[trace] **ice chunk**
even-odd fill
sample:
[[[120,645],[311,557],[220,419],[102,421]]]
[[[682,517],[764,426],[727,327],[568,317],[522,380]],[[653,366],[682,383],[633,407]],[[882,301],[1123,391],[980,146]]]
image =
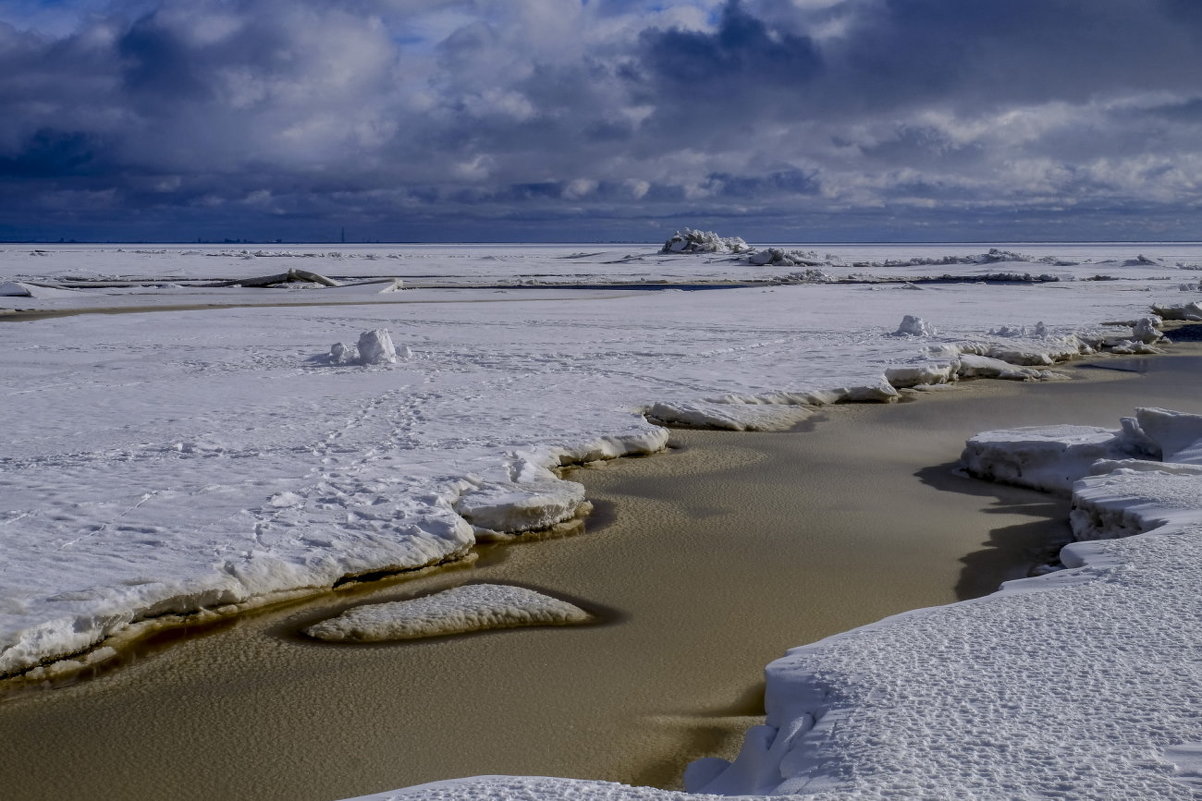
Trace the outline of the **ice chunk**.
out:
[[[1179,525],[1202,525],[1202,506],[1197,501],[1202,495],[1202,475],[1198,471],[1173,465],[1158,466],[1145,462],[1141,464],[1120,461],[1111,465],[1112,472],[1083,478],[1074,486],[1070,522],[1074,537],[1079,540],[1112,539],[1141,534],[1168,524]]]
[[[1152,306],[1154,313],[1164,320],[1187,321],[1202,321],[1202,304],[1194,302],[1176,306]],[[1196,290],[1198,286],[1183,285],[1191,287],[1189,291]]]
[[[751,248],[741,237],[722,237],[711,231],[704,231],[687,228],[675,232],[665,243],[661,249],[660,253],[701,253],[734,254],[748,252]]]
[[[936,334],[937,330],[934,326],[929,324],[920,317],[906,314],[902,321],[894,336],[932,336]]]
[[[1164,337],[1159,329],[1163,321],[1159,316],[1152,315],[1141,318],[1134,323],[1133,328],[1133,338],[1138,341],[1147,344],[1152,344]]]
[[[1146,436],[1160,448],[1162,461],[1194,464],[1202,464],[1202,415],[1190,414],[1152,407],[1136,409],[1136,418],[1139,427]]]
[[[646,416],[650,421],[672,426],[740,431],[751,430],[768,431],[787,430],[810,417],[813,412],[804,406],[785,404],[759,404],[706,401],[657,403],[647,409]]]
[[[584,487],[578,483],[559,479],[546,470],[538,470],[527,480],[509,483],[479,481],[472,489],[461,496],[454,505],[455,510],[472,525],[493,535],[510,535],[549,528],[572,519],[588,511]]]
[[[1068,495],[1075,481],[1089,474],[1090,465],[1099,459],[1120,459],[1131,454],[1126,443],[1116,431],[1090,426],[1058,425],[982,432],[969,439],[961,455],[961,463],[969,474],[978,478]]]
[[[577,624],[587,622],[592,616],[575,605],[526,588],[492,584],[473,584],[455,588],[424,597],[396,602],[359,606],[307,628],[304,633],[315,638],[330,641],[366,642],[409,639],[457,634],[483,630],[528,626]]]
[[[886,380],[895,388],[899,389],[925,385],[946,384],[956,379],[955,364],[948,362],[927,362],[918,364],[892,367],[886,369],[885,374]]]
[[[327,357],[328,361],[333,364],[354,364],[359,362],[359,354],[356,346],[343,343],[335,343],[331,347]]]
[[[365,365],[372,365],[395,364],[397,360],[397,354],[390,335],[387,329],[375,329],[361,334],[358,343],[358,349],[361,363]]]
[[[1022,381],[1045,380],[1063,376],[1052,371],[1040,370],[1016,365],[991,357],[965,353],[960,356],[957,370],[958,376],[966,378],[991,378]]]

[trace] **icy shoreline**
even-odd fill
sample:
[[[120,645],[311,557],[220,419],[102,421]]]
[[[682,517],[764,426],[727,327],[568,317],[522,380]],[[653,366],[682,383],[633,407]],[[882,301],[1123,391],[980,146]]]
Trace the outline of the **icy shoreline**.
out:
[[[918,316],[906,315],[900,327],[865,338],[852,323],[828,373],[801,380],[763,377],[780,370],[776,359],[811,340],[753,328],[746,344],[714,350],[719,359],[743,372],[733,380],[681,358],[654,358],[667,372],[649,402],[607,409],[565,431],[558,446],[518,440],[539,424],[504,415],[510,438],[474,451],[462,464],[429,462],[414,476],[411,453],[436,453],[420,441],[414,423],[427,416],[421,406],[405,409],[410,397],[421,398],[419,379],[444,382],[442,366],[400,341],[405,358],[396,372],[410,387],[390,389],[364,403],[357,417],[379,416],[385,402],[400,404],[402,429],[380,427],[382,441],[349,448],[344,432],[361,427],[355,419],[316,442],[303,443],[304,427],[284,425],[279,446],[262,431],[277,414],[236,377],[246,366],[216,362],[233,383],[212,385],[213,362],[187,360],[166,369],[119,358],[111,421],[85,453],[73,452],[80,435],[62,422],[90,412],[89,406],[52,399],[53,416],[36,417],[32,436],[5,464],[15,495],[31,504],[0,519],[20,559],[12,565],[43,580],[4,599],[8,610],[0,630],[0,675],[34,680],[71,673],[111,655],[109,638],[248,609],[326,589],[359,576],[419,569],[463,558],[477,540],[507,538],[569,522],[588,512],[582,489],[553,475],[556,467],[662,450],[668,433],[653,423],[739,430],[788,430],[824,405],[852,402],[890,402],[906,394],[976,377],[1039,381],[1058,377],[1048,366],[1097,351],[1155,352],[1159,319],[1148,315],[1129,321],[1130,332],[1089,325],[1002,327],[978,339],[941,336]],[[138,416],[162,414],[162,401],[122,387],[176,380],[174,370],[186,384],[165,387],[167,407],[207,428],[196,439],[131,445],[122,430],[141,427]],[[312,386],[337,399],[350,378],[383,388],[394,385],[392,366],[345,366],[311,354],[307,366],[285,376],[306,394]],[[140,334],[136,323],[116,317],[98,321],[59,319],[66,359],[79,350],[68,331],[114,330],[120,343]],[[720,309],[727,301],[658,294],[652,309]],[[198,502],[213,509],[199,519],[210,535],[197,539],[179,530],[180,507],[196,511]],[[242,437],[213,436],[213,428],[244,412],[237,402],[256,404]],[[759,291],[731,290],[740,304],[776,302],[784,326],[790,308]],[[601,373],[624,380],[623,360],[659,355],[615,351]],[[107,498],[108,471],[119,465],[128,501]],[[242,459],[250,487],[225,488],[226,474]],[[799,299],[834,290],[850,301],[847,288],[783,288]],[[481,396],[464,383],[468,401],[450,414],[478,413]],[[81,504],[62,479],[63,471],[96,498]],[[519,344],[523,370],[538,369],[543,356]],[[578,376],[578,355],[554,354],[569,375]],[[180,486],[161,486],[160,474],[170,475],[190,464]],[[194,411],[197,395],[204,405],[224,393],[206,419]],[[324,413],[303,393],[296,414]],[[873,292],[868,299],[889,315],[892,298]],[[547,406],[525,402],[534,419],[549,417]],[[252,369],[279,357],[250,353]],[[15,401],[28,392],[46,397],[38,386],[9,394]],[[26,352],[45,352],[35,334]],[[497,383],[512,387],[512,375],[502,370]],[[920,291],[910,305],[939,297]],[[40,503],[48,488],[59,500]],[[589,438],[581,429],[611,433]],[[317,314],[346,315],[335,307]],[[314,314],[299,308],[278,314]],[[153,426],[140,436],[160,437]],[[33,361],[25,372],[43,373]],[[865,359],[874,349],[887,356]]]
[[[1073,510],[1069,519],[1077,541],[1062,549],[1063,570],[1005,583],[997,593],[974,600],[908,612],[792,650],[766,668],[766,724],[750,729],[738,760],[701,759],[684,776],[689,794],[594,781],[498,776],[446,781],[363,797],[363,801],[421,798],[442,801],[577,798],[611,801],[667,801],[734,796],[810,795],[820,799],[1068,797],[1196,798],[1202,782],[1202,724],[1195,713],[1202,698],[1202,666],[1189,656],[1202,647],[1200,590],[1202,586],[1202,416],[1143,408],[1119,427],[1087,431],[1055,426],[983,432],[967,442],[962,462],[975,472],[1009,483],[1049,491],[1048,474],[1071,487]],[[1082,456],[1082,441],[1098,458]],[[1105,458],[1139,452],[1143,458]]]
[[[785,273],[774,286],[706,293],[481,289],[511,265],[481,256],[453,279],[476,288],[415,291],[406,304],[187,311],[150,320],[124,315],[61,318],[10,326],[4,362],[9,451],[0,460],[0,487],[10,506],[0,512],[0,539],[11,558],[2,567],[0,672],[28,671],[27,680],[79,669],[73,662],[41,663],[87,650],[97,661],[109,655],[106,637],[271,603],[386,570],[415,569],[464,556],[477,539],[506,537],[571,521],[588,503],[579,489],[553,475],[557,466],[661,449],[667,433],[650,422],[748,430],[789,428],[830,402],[885,402],[971,377],[1055,379],[1054,363],[1104,347],[1120,353],[1151,352],[1159,335],[1148,309],[1187,316],[1191,305],[1169,301],[1200,291],[1163,258],[1109,258],[1057,268],[1063,281],[989,284],[997,266],[971,253],[872,260],[879,268],[936,264],[970,283],[920,286],[893,272],[889,282],[850,285]],[[673,255],[612,260],[602,253],[535,257],[536,266],[513,280],[525,287],[560,280],[710,281],[759,269],[746,258]],[[406,357],[394,365],[330,364],[329,344],[388,327]],[[90,252],[63,252],[24,258],[9,275],[70,276]],[[198,298],[187,287],[160,286],[111,292],[147,309]],[[177,264],[182,279],[195,267],[182,254],[141,254],[143,272]],[[13,300],[20,308],[66,309],[86,290],[64,296]],[[360,303],[371,287],[326,287],[321,296]],[[1047,269],[1048,258],[1018,265],[1019,275]],[[94,309],[112,302],[107,290],[86,296]],[[227,289],[222,299],[276,290]],[[124,266],[129,253],[100,254]],[[436,272],[415,260],[409,271]],[[1096,275],[1101,264],[1122,277]]]
[[[571,446],[533,448],[510,459],[503,472],[487,477],[472,475],[447,483],[433,501],[439,515],[397,541],[374,537],[371,550],[326,553],[318,564],[307,563],[304,573],[282,560],[262,559],[242,564],[226,562],[214,574],[195,576],[186,582],[137,581],[131,591],[98,594],[94,591],[60,594],[51,601],[82,604],[82,613],[3,633],[7,642],[0,656],[0,677],[23,682],[67,677],[118,656],[115,649],[157,630],[215,619],[302,598],[360,576],[412,572],[463,560],[476,542],[512,538],[566,524],[586,516],[590,508],[580,484],[558,478],[553,469],[626,456],[656,453],[667,446],[668,430],[648,424],[631,433],[605,435]],[[735,430],[785,430],[808,418],[818,408],[832,404],[893,402],[904,392],[911,393],[981,377],[1028,381],[1062,377],[1041,367],[1095,353],[1095,348],[1125,346],[1130,340],[1118,336],[1087,341],[1072,335],[1021,345],[945,344],[931,347],[911,364],[887,368],[877,383],[800,393],[734,394],[703,401],[651,404],[642,413],[652,423]],[[274,494],[268,504],[282,513],[305,501],[292,491]]]

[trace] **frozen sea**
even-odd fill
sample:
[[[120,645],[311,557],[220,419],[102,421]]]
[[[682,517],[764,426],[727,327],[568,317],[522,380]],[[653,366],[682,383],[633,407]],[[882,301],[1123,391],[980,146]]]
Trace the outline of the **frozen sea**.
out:
[[[579,486],[558,480],[551,467],[662,449],[666,433],[646,418],[732,428],[787,428],[825,402],[890,401],[903,384],[945,380],[959,371],[1043,380],[1065,356],[1130,341],[1153,308],[1181,309],[1202,299],[1202,245],[1168,243],[982,245],[780,245],[794,260],[756,266],[742,253],[660,254],[656,245],[218,246],[0,246],[0,307],[0,372],[6,445],[0,456],[0,674],[40,678],[103,659],[123,637],[189,616],[214,616],[328,587],[351,576],[420,567],[462,558],[479,538],[505,537],[571,519],[584,501]],[[896,752],[897,765],[920,755],[934,778],[884,789],[856,771],[865,741],[840,751],[813,691],[837,692],[791,662],[769,707],[770,731],[753,732],[737,769],[699,768],[692,784],[724,792],[819,792],[866,799],[897,791],[936,797],[948,791],[923,749]],[[1106,780],[1159,788],[1190,795],[1189,770],[1146,749]],[[561,784],[509,779],[425,790],[435,797],[547,797],[568,792]],[[396,363],[363,364],[330,360],[331,345],[386,330],[399,351]],[[1005,610],[1038,596],[1057,609],[1052,593],[1012,593],[988,611],[1008,642],[1055,614]],[[984,755],[971,792],[1021,798],[1010,771],[990,774],[988,758],[1023,767],[1023,751],[1006,748]],[[340,287],[296,283],[270,288],[204,285],[281,273],[291,269],[321,273]],[[1069,777],[1065,797],[1095,797],[1096,781]],[[571,794],[656,794],[572,784]],[[1134,636],[1112,631],[1101,649],[1130,644]],[[939,741],[953,757],[980,743]],[[926,323],[897,335],[906,314]],[[963,671],[988,671],[960,653]],[[1160,781],[1174,770],[1185,771],[1176,785]],[[904,695],[906,670],[891,675]],[[1196,607],[1181,616],[1196,624]]]

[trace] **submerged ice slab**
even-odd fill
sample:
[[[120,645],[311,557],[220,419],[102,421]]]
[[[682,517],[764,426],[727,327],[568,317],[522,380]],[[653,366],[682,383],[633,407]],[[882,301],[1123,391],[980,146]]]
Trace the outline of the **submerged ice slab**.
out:
[[[581,624],[591,619],[591,615],[575,605],[526,588],[494,584],[472,584],[454,588],[423,597],[395,602],[359,606],[307,628],[304,633],[318,639],[340,642],[370,642],[440,636],[486,630],[530,626]]]

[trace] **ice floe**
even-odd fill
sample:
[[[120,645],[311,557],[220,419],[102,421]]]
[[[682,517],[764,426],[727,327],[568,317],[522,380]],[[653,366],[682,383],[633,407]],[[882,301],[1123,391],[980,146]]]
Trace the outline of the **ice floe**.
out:
[[[388,603],[361,605],[304,629],[307,635],[321,640],[341,642],[368,642],[411,639],[516,627],[577,624],[589,621],[592,616],[577,606],[536,591],[516,586],[492,584],[469,584],[418,598]]]

